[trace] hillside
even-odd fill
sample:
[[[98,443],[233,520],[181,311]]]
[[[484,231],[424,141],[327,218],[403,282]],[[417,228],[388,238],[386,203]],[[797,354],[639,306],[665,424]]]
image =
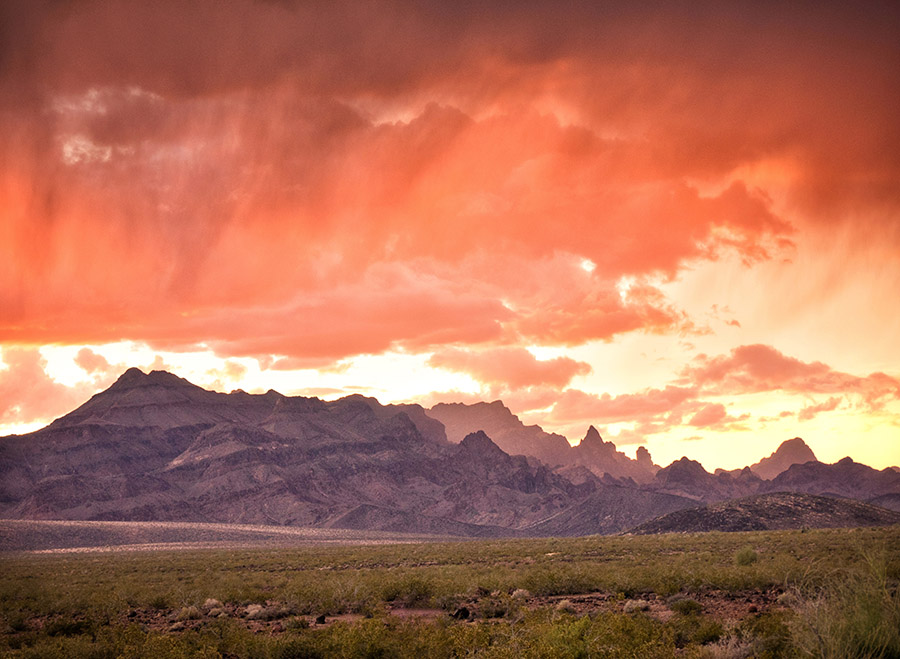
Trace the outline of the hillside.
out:
[[[799,493],[781,492],[748,497],[672,512],[633,528],[628,532],[636,535],[677,532],[740,531],[796,529],[803,528],[832,528],[874,526],[885,526],[900,524],[900,513],[857,501]]]
[[[209,392],[167,372],[129,369],[112,386],[46,428],[30,434],[0,438],[0,517],[18,519],[104,520],[239,523],[422,532],[476,536],[514,535],[574,506],[605,486],[597,480],[575,484],[540,462],[504,452],[483,432],[470,433],[457,444],[444,441],[443,429],[418,406],[383,406],[373,399],[355,395],[328,402],[316,398],[288,397],[273,391],[262,394]],[[653,516],[637,508],[621,510],[619,530]]]

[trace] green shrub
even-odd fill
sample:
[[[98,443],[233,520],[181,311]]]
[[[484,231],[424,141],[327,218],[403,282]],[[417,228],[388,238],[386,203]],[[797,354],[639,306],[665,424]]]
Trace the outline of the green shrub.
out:
[[[486,619],[499,618],[503,618],[512,614],[517,607],[509,596],[493,596],[481,599],[478,604],[478,611],[481,617]]]
[[[794,607],[797,615],[792,626],[794,640],[802,651],[812,656],[831,657],[900,657],[900,584],[888,576],[888,564],[885,555],[867,555],[862,565],[844,575],[836,575],[823,586],[799,589]]]
[[[681,598],[670,602],[669,606],[671,610],[678,614],[686,616],[699,614],[703,608],[701,604],[692,598]]]
[[[746,656],[750,656],[760,659],[775,659],[794,655],[794,646],[789,625],[790,612],[778,611],[771,611],[747,618],[735,630],[735,636],[747,651]]]
[[[398,601],[407,607],[421,606],[429,603],[433,594],[433,586],[430,581],[415,575],[407,575],[398,580],[389,582],[382,590],[383,601]]]
[[[150,608],[158,610],[164,610],[170,608],[168,597],[164,595],[156,595],[150,599],[149,604]]]
[[[79,635],[89,633],[93,627],[88,621],[80,620],[76,620],[58,619],[47,624],[44,628],[44,633],[48,636],[62,636],[66,637]]]
[[[294,631],[308,629],[310,625],[308,618],[301,616],[297,616],[287,619],[283,624],[285,630]]]
[[[286,642],[281,642],[277,644],[273,650],[271,655],[273,659],[318,659],[325,656],[323,652],[319,649],[308,639],[292,639]]]
[[[745,566],[755,563],[758,559],[757,553],[749,546],[745,546],[736,552],[734,558],[736,565]]]

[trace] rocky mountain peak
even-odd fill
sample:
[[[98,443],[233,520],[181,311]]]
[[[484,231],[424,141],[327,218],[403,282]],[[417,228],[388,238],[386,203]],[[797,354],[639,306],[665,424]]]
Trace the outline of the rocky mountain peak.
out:
[[[674,473],[686,475],[706,476],[710,475],[699,462],[690,459],[685,456],[675,461],[665,468],[670,473]]]
[[[145,387],[156,386],[171,388],[176,388],[180,387],[192,389],[199,388],[188,381],[164,370],[154,370],[147,374],[135,367],[131,367],[124,372],[109,389],[111,391],[122,391],[130,389]]]
[[[593,425],[590,425],[587,431],[585,436],[582,440],[581,443],[587,446],[590,445],[600,445],[605,443],[601,436],[597,430]]]
[[[749,467],[759,477],[767,480],[771,480],[794,464],[802,464],[812,461],[816,461],[816,457],[803,439],[796,437],[785,441],[769,456]]]
[[[119,377],[114,384],[123,387],[133,386],[143,381],[146,377],[145,373],[136,367],[130,367],[124,372]]]
[[[506,453],[483,431],[479,430],[466,436],[459,445],[463,451],[473,456],[486,461],[493,461],[503,457],[508,457]]]
[[[636,451],[636,461],[640,464],[652,468],[654,466],[651,455],[648,449],[644,446],[639,446]]]

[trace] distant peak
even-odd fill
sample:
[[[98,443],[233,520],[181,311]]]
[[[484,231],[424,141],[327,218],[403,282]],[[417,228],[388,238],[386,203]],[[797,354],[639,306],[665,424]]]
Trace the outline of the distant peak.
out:
[[[671,463],[667,469],[671,470],[686,471],[697,473],[708,473],[700,463],[685,456]]]
[[[604,441],[601,436],[597,429],[592,425],[588,429],[582,443],[589,444],[598,443],[602,444]]]
[[[116,384],[130,384],[138,382],[146,377],[145,373],[136,367],[130,367],[117,379]]]
[[[488,457],[503,456],[507,455],[500,447],[496,445],[484,431],[480,430],[469,434],[464,438],[460,444],[461,448],[474,454],[480,457]]]
[[[777,452],[788,449],[795,450],[803,450],[812,453],[812,451],[802,438],[796,436],[795,438],[789,439],[781,443],[776,451]]]
[[[652,458],[650,453],[648,449],[644,446],[639,446],[636,451],[636,459],[638,463],[645,464],[652,464]]]
[[[794,438],[783,441],[773,453],[749,467],[758,476],[767,480],[771,480],[794,464],[802,464],[816,461],[817,457],[801,437]]]
[[[186,380],[164,370],[154,370],[146,374],[140,369],[135,367],[131,367],[126,370],[116,381],[110,388],[117,390],[149,386],[182,387],[196,387]]]

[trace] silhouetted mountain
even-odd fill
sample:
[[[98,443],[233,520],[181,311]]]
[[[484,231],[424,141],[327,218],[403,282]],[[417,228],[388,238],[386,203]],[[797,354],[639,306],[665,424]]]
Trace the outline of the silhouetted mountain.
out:
[[[807,462],[816,461],[816,457],[812,451],[801,438],[797,437],[785,441],[769,456],[750,466],[750,468],[756,475],[765,480],[771,480],[790,467],[795,464],[803,464]]]
[[[704,469],[700,463],[684,457],[657,472],[653,481],[644,488],[705,502],[716,501],[749,495],[757,492],[762,481],[747,468],[735,473],[721,471],[712,475]]]
[[[503,450],[511,455],[530,455],[551,466],[564,464],[570,446],[566,438],[558,434],[546,433],[538,425],[526,426],[499,400],[490,403],[482,402],[469,405],[461,403],[440,403],[427,410],[427,415],[443,424],[448,442],[457,443],[472,432],[483,431]]]
[[[668,511],[762,492],[787,490],[876,501],[895,507],[900,493],[900,473],[893,469],[878,471],[845,459],[834,465],[811,462],[794,464],[771,481],[763,481],[749,469],[709,474],[699,463],[683,458],[658,471],[644,449],[631,461],[591,428],[580,445],[571,448],[565,439],[522,424],[502,403],[437,406],[427,413],[419,405],[382,405],[373,398],[355,395],[331,401],[278,394],[214,393],[166,372],[129,369],[112,386],[43,429],[27,435],[0,438],[0,517],[19,519],[106,520],[246,523],[472,535],[573,535],[617,532]],[[530,445],[565,459],[546,464],[529,452]],[[474,418],[483,427],[459,435]]]
[[[580,443],[570,449],[569,453],[566,457],[567,464],[584,465],[599,476],[606,474],[618,478],[630,478],[637,482],[650,482],[659,468],[651,460],[649,452],[645,447],[639,447],[636,459],[632,459],[617,450],[614,443],[604,441],[592,424]]]
[[[761,491],[796,491],[857,499],[867,501],[891,494],[900,494],[900,473],[890,468],[879,471],[846,457],[836,463],[828,464],[817,462],[809,462],[802,464],[795,464],[762,487]]]
[[[658,468],[652,461],[645,447],[639,447],[637,459],[632,459],[618,451],[612,442],[605,442],[592,425],[583,440],[573,448],[562,435],[544,432],[538,425],[526,426],[500,401],[489,403],[477,403],[469,405],[461,403],[440,403],[428,410],[427,414],[443,423],[450,442],[458,442],[467,434],[481,430],[487,433],[506,453],[532,456],[549,465],[564,468],[572,466],[584,466],[599,477],[608,474],[617,478],[631,478],[638,482],[649,482]]]
[[[535,459],[508,455],[483,432],[469,434],[457,446],[443,440],[444,429],[418,406],[381,406],[376,400],[355,395],[329,402],[315,398],[287,397],[272,391],[257,396],[241,392],[224,394],[207,391],[169,373],[128,370],[107,390],[41,431],[0,439],[0,516],[9,518],[164,521],[198,521],[408,530],[475,535],[515,534],[579,503],[603,485],[597,481],[574,484]],[[631,517],[626,509],[621,518],[631,525],[644,517]]]
[[[886,526],[900,523],[900,513],[857,501],[818,496],[801,493],[786,493],[782,492],[752,496],[669,513],[631,529],[628,533],[645,534],[676,532],[739,531],[811,528],[832,528],[870,526]]]

